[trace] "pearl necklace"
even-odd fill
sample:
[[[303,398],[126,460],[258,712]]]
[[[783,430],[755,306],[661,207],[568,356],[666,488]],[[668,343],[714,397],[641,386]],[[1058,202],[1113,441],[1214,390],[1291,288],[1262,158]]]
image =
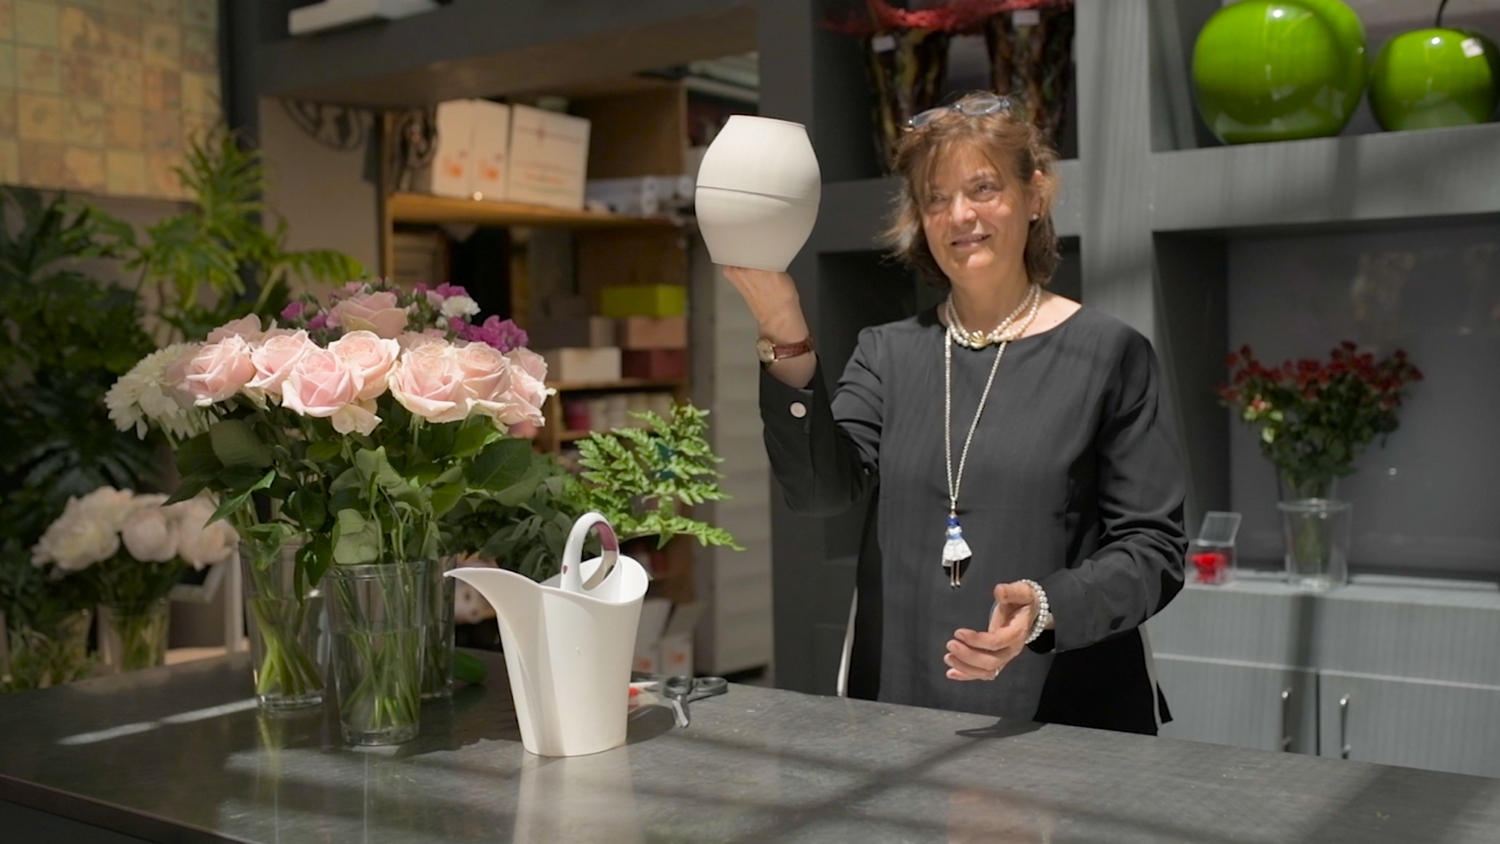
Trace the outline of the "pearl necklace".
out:
[[[994,383],[1000,362],[1010,341],[1021,336],[1035,319],[1040,303],[1040,287],[1031,285],[1021,304],[1027,311],[1023,320],[1011,327],[1020,308],[989,336],[996,337],[999,346],[973,420],[970,425],[962,447],[957,474],[953,471],[952,451],[952,389],[951,384],[952,350],[954,344],[969,346],[966,341],[974,336],[959,327],[956,311],[950,298],[946,305],[949,320],[948,339],[953,342],[944,342],[944,445],[950,509],[946,525],[942,565],[947,573],[951,589],[960,587],[964,565],[973,555],[964,538],[957,513],[957,506],[962,477],[972,439]],[[985,341],[979,348],[990,343],[988,336]]]
[[[958,318],[956,308],[950,295],[946,303],[949,326],[949,335],[953,342],[970,349],[982,349],[989,345],[999,343],[1012,338],[1007,336],[1007,331],[1017,318],[1030,307],[1034,308],[1040,302],[1040,288],[1034,284],[1028,284],[1028,290],[1016,307],[995,329],[987,334],[979,331],[970,332],[963,327]]]

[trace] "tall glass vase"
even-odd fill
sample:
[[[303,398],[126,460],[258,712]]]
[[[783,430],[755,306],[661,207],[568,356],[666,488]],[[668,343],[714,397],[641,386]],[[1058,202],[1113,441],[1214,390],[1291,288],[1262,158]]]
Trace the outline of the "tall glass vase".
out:
[[[1282,499],[1278,504],[1282,519],[1288,585],[1301,589],[1321,591],[1346,585],[1348,581],[1348,559],[1352,533],[1352,503],[1333,499],[1336,480],[1332,478],[1296,478],[1283,473],[1281,477]]]
[[[352,745],[395,745],[415,738],[419,731],[429,563],[423,562],[331,566],[323,579],[333,643],[332,665],[343,740]]]
[[[448,556],[431,561],[427,568],[427,603],[424,648],[422,695],[423,700],[443,698],[451,695],[453,687],[453,660],[455,645],[455,580],[444,576],[445,572],[455,567],[456,557]]]
[[[287,543],[265,565],[256,565],[248,548],[242,548],[240,553],[256,696],[260,706],[266,710],[292,710],[321,705],[324,689],[324,670],[328,656],[323,594],[318,584],[305,583],[298,576],[295,557],[301,545]]]
[[[98,643],[101,663],[106,673],[118,674],[164,664],[169,624],[169,602],[165,596],[141,606],[119,607],[103,604],[98,606]]]
[[[25,625],[6,631],[9,663],[4,673],[9,676],[0,683],[0,691],[13,691],[44,688],[85,678],[94,667],[88,652],[88,635],[93,616],[92,610],[84,609],[65,616],[49,625],[36,627]]]
[[[875,141],[881,164],[888,172],[893,164],[894,150],[905,128],[906,121],[918,113],[938,105],[943,92],[951,36],[947,33],[914,28],[878,32],[866,39],[864,46],[868,79],[873,89],[874,122],[877,134]]]
[[[1074,12],[1071,2],[1043,8],[996,14],[989,19],[985,29],[985,40],[991,63],[993,90],[1017,100],[1027,110],[1032,122],[1054,148],[1061,145],[1068,105],[1074,82],[1073,50],[1074,36]]]

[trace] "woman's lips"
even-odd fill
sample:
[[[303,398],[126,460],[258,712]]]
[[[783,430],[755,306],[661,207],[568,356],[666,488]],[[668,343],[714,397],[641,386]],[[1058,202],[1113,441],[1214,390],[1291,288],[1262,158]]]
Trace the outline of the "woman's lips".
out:
[[[973,235],[967,235],[951,240],[949,245],[957,247],[971,246],[983,242],[991,236],[987,234],[975,234]]]

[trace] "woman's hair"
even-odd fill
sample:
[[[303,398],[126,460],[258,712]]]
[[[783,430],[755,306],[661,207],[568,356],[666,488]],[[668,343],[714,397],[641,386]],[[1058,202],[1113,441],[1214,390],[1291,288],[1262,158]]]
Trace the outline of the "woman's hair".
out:
[[[986,91],[967,94],[951,108],[921,127],[906,130],[895,148],[893,170],[903,181],[903,189],[896,199],[888,227],[880,239],[901,260],[915,269],[926,282],[944,290],[952,285],[931,252],[922,227],[922,203],[940,158],[970,144],[988,157],[1006,181],[1019,185],[1024,194],[1032,190],[1032,172],[1043,172],[1040,218],[1031,222],[1024,253],[1025,267],[1030,281],[1044,286],[1051,281],[1060,259],[1057,233],[1050,213],[1056,185],[1054,166],[1057,156],[1021,108],[1015,104],[990,114],[970,115],[956,109],[974,100],[995,96]]]

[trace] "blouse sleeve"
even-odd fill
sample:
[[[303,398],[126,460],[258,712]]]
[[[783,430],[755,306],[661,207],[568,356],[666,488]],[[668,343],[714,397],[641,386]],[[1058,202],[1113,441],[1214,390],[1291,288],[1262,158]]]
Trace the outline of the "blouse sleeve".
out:
[[[1064,651],[1084,647],[1135,628],[1161,609],[1182,589],[1187,541],[1183,521],[1185,479],[1177,435],[1161,393],[1162,375],[1155,355],[1145,337],[1132,332],[1106,391],[1097,439],[1098,497],[1101,533],[1099,550],[1079,565],[1055,572],[1041,581],[1055,619],[1054,629],[1033,643],[1035,649]]]
[[[861,500],[877,476],[884,391],[875,361],[878,357],[877,335],[873,329],[864,329],[835,394],[830,400],[820,366],[806,389],[792,388],[763,370],[761,375],[760,400],[765,440],[772,472],[782,487],[789,507],[797,513],[814,516],[832,516],[847,510]]]

